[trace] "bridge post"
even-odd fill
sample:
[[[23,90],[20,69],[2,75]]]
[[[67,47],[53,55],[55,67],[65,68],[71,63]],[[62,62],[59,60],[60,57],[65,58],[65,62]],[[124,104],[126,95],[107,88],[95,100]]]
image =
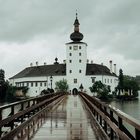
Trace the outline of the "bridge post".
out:
[[[136,140],[139,140],[140,138],[140,131],[139,130],[135,128],[135,132]]]
[[[21,103],[21,107],[20,111],[23,111],[24,109],[24,103]],[[23,123],[24,116],[21,116],[21,123]],[[23,136],[23,132],[24,130],[22,128],[21,133],[21,139]]]
[[[14,106],[15,105],[11,106],[11,111],[10,116],[14,115]],[[11,130],[15,129],[14,128],[14,122],[13,120],[10,124]]]
[[[102,116],[100,114],[100,124],[102,127]],[[102,112],[102,105],[100,103],[100,109]]]
[[[105,120],[104,121],[104,129],[107,134],[107,124]],[[104,114],[107,115],[107,109],[104,105]]]
[[[123,127],[122,122],[122,118],[118,117],[118,126],[120,130],[124,129],[121,127]]]
[[[109,129],[111,129],[110,132],[110,139],[113,140],[114,136],[114,133],[112,128]],[[110,110],[110,118],[113,123],[113,111]]]
[[[0,108],[0,122],[2,119],[2,110]],[[0,127],[0,138],[2,134],[2,127]]]

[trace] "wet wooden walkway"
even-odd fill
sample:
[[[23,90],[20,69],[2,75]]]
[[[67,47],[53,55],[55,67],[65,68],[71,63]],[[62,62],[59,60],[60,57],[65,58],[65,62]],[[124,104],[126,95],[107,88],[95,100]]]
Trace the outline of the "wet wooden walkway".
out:
[[[103,102],[96,98],[90,96],[84,93],[80,93],[77,95],[71,95],[63,93],[53,93],[55,94],[50,94],[29,99],[17,102],[0,107],[0,140],[44,140],[96,140],[94,139],[102,140],[106,140],[110,139],[115,140],[140,140],[140,125],[138,121],[130,116],[111,106]],[[4,112],[9,110],[7,116],[4,116]],[[128,125],[132,127],[132,132],[127,125]]]
[[[93,140],[97,139],[92,128],[89,116],[81,101],[79,96],[69,95],[57,108],[53,109],[49,112],[47,116],[46,121],[42,126],[37,132],[32,139],[33,140]]]

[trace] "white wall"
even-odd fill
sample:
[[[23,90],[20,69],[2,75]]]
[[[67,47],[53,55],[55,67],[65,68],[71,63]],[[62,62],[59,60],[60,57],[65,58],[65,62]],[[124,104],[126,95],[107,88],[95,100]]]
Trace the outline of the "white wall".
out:
[[[79,87],[81,84],[83,80],[83,78],[85,78],[86,71],[87,59],[87,44],[85,43],[76,43],[72,44],[66,44],[66,62],[67,68],[66,70],[68,83],[71,91],[75,88],[79,89]],[[77,83],[74,83],[74,79],[77,79]],[[75,46],[77,46],[77,49],[75,49]],[[72,73],[70,73],[70,70],[72,70]],[[81,60],[81,63],[78,61]],[[81,70],[81,73],[78,72]],[[70,57],[70,53],[72,54]],[[72,61],[70,64],[70,60]],[[82,53],[81,54],[81,55],[78,54]],[[71,46],[71,50],[70,48]]]
[[[49,88],[51,88],[51,85],[50,76],[43,76],[39,77],[29,77],[23,78],[11,79],[10,82],[13,86],[16,86],[16,83],[21,83],[21,84],[17,86],[23,86],[23,82],[25,87],[26,85],[27,87],[27,83],[29,83],[28,88],[29,86],[29,89],[27,95],[30,96],[36,96],[40,94],[42,90]],[[65,80],[66,76],[52,76],[53,78],[52,83],[52,87],[54,90],[55,86],[56,81],[62,80],[64,78]],[[31,86],[31,83],[33,83],[33,86]],[[40,83],[42,83],[42,86],[40,86]],[[36,87],[36,83],[37,81],[37,85]],[[45,82],[46,84],[46,85],[44,84]]]

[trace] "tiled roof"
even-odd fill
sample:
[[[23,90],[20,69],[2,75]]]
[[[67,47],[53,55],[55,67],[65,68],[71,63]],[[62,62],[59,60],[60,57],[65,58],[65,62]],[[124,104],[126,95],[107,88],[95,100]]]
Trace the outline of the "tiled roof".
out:
[[[66,75],[66,65],[64,64],[55,64],[51,65],[47,65],[39,66],[28,67],[23,70],[14,76],[9,79],[11,79],[15,78],[30,77],[46,76],[51,76],[49,75],[55,76],[59,76]]]
[[[47,76],[61,76],[66,75],[66,64],[54,64],[52,65],[48,65],[38,66],[28,67],[23,70],[14,76],[9,79],[12,79],[17,78],[28,77],[32,77]],[[87,65],[86,75],[102,75],[117,76],[114,74],[110,73],[110,70],[105,66],[97,64],[87,64]]]
[[[112,76],[116,76],[116,74],[110,72],[110,71],[106,66],[97,64],[87,64],[86,73],[86,75],[105,75]]]

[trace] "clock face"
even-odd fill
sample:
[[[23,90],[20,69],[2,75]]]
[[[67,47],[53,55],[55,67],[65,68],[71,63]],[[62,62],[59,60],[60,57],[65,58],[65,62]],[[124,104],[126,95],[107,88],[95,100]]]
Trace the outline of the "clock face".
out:
[[[73,50],[78,50],[78,46],[73,46]]]

